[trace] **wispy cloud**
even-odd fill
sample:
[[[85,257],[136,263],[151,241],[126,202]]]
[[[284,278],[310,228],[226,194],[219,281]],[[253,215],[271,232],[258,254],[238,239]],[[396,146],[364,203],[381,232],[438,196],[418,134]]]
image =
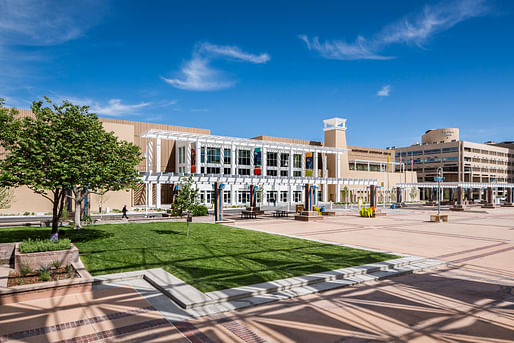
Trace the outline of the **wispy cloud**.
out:
[[[190,110],[192,112],[208,112],[208,109],[202,108],[195,108]]]
[[[208,43],[204,43],[200,45],[198,50],[201,52],[205,52],[222,57],[228,57],[232,58],[236,60],[258,64],[269,62],[270,58],[269,54],[265,53],[259,54],[258,55],[247,53],[243,51],[238,47],[234,46],[221,46]]]
[[[379,60],[390,59],[395,57],[381,55],[381,51],[393,44],[413,44],[420,46],[434,35],[449,29],[461,22],[474,17],[485,15],[488,11],[485,0],[455,0],[451,1],[445,1],[432,5],[427,5],[422,9],[405,17],[398,21],[385,27],[370,39],[359,36],[352,42],[337,40],[321,42],[318,37],[309,38],[306,34],[298,37],[305,42],[308,49],[316,51],[322,56],[329,59],[348,60],[368,59]]]
[[[95,113],[102,115],[115,117],[119,117],[125,115],[135,114],[139,109],[147,107],[153,104],[149,102],[141,102],[137,104],[124,104],[121,99],[111,99],[106,102],[101,102],[88,98],[71,97],[63,96],[58,96],[53,98],[56,104],[65,100],[77,105],[85,106],[89,106],[89,111]]]
[[[389,85],[385,85],[377,92],[377,96],[386,97],[388,97],[390,94],[391,86]]]
[[[10,44],[15,45],[56,45],[80,37],[85,31],[95,24],[102,15],[106,6],[105,2],[98,0],[89,0],[77,2],[57,1],[23,0],[12,1],[8,0],[0,0],[0,45]]]
[[[221,46],[208,43],[203,43],[196,46],[191,59],[185,63],[176,78],[168,78],[162,77],[163,80],[174,87],[185,90],[202,91],[220,90],[232,87],[236,82],[226,78],[223,72],[211,66],[211,61],[215,59],[228,59],[240,62],[247,62],[257,64],[267,63],[271,59],[268,54],[264,53],[256,55],[245,52],[239,48],[234,46]]]

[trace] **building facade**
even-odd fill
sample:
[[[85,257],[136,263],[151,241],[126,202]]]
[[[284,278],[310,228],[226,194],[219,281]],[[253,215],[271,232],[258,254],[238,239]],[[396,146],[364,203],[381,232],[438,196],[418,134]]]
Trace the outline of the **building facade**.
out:
[[[438,168],[442,168],[446,182],[468,182],[487,183],[491,182],[510,183],[514,182],[514,144],[508,142],[504,143],[487,143],[483,144],[459,140],[459,129],[445,129],[429,130],[422,137],[422,144],[415,144],[408,147],[395,148],[395,158],[396,162],[405,164],[406,168],[417,172],[418,182],[432,182],[437,174]]]
[[[119,209],[123,206],[165,208],[171,205],[176,183],[182,178],[191,175],[196,177],[202,203],[212,203],[214,194],[212,187],[213,180],[226,182],[225,206],[236,206],[248,204],[250,195],[249,184],[259,184],[258,202],[264,205],[280,205],[302,203],[304,198],[304,187],[307,182],[316,186],[316,199],[320,202],[368,202],[368,188],[371,183],[379,187],[378,202],[391,201],[393,190],[398,182],[414,182],[417,178],[416,173],[405,169],[401,164],[394,161],[393,150],[348,146],[346,142],[346,119],[334,118],[324,121],[324,142],[263,136],[248,138],[227,137],[211,135],[211,130],[104,118],[99,118],[105,129],[112,132],[121,139],[131,142],[140,147],[144,160],[137,168],[141,173],[144,184],[136,190],[109,192],[102,196],[92,194],[86,202],[91,211]],[[22,187],[15,190],[10,209],[0,210],[0,213],[50,212],[50,202]],[[31,115],[30,111],[25,110],[22,115]],[[407,189],[404,199],[409,200]]]

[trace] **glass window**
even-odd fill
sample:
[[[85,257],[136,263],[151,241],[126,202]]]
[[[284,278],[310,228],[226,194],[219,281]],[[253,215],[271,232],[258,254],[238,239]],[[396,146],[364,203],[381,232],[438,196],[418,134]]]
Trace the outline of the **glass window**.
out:
[[[267,166],[273,167],[277,167],[278,166],[278,162],[277,160],[278,154],[275,152],[268,152],[267,155]]]
[[[212,164],[220,163],[220,149],[218,148],[207,147],[207,163],[214,163]]]
[[[280,167],[288,167],[289,165],[289,154],[287,153],[281,153],[280,156]]]
[[[268,191],[267,193],[266,191],[266,196],[268,204],[269,203],[276,202],[277,200],[277,191]]]
[[[227,204],[231,203],[231,193],[232,192],[224,190],[226,191],[223,192],[224,199],[224,203]]]
[[[250,196],[250,192],[248,191],[239,191],[238,194],[238,202],[241,203],[249,203]]]
[[[220,168],[218,167],[207,167],[207,174],[219,174],[220,172]]]
[[[414,156],[418,156],[423,154],[423,152],[421,151],[413,151],[412,154]]]
[[[280,201],[283,202],[287,202],[288,192],[286,191],[281,191],[280,194]]]
[[[280,176],[285,177],[289,176],[288,175],[288,170],[281,170],[280,172]]]
[[[443,153],[458,152],[458,147],[452,147],[448,148],[443,148],[442,151]]]
[[[224,149],[224,164],[231,164],[231,149]]]
[[[203,147],[201,147],[201,163],[204,163],[205,161],[205,148]]]
[[[231,168],[224,168],[224,174],[226,175],[230,175],[231,173]]]
[[[268,169],[267,171],[267,175],[270,176],[277,176],[278,174],[277,175],[277,170],[275,169]]]
[[[244,168],[239,168],[238,170],[238,174],[241,175],[250,175],[250,169]]]
[[[297,203],[302,201],[302,192],[300,191],[294,191],[293,194],[293,201]]]
[[[447,157],[443,159],[446,162],[454,162],[458,161],[458,157],[456,156],[454,157]]]
[[[293,176],[296,177],[300,177],[302,176],[302,172],[300,171],[293,171]]]
[[[430,150],[425,150],[424,153],[426,155],[434,154],[438,154],[442,152],[441,151],[440,149],[432,149]]]
[[[302,157],[302,155],[298,154],[294,154],[293,159],[293,167],[296,168],[301,168],[302,166],[302,161],[301,163]]]
[[[238,163],[240,165],[250,165],[250,150],[239,150],[238,153],[239,154]]]

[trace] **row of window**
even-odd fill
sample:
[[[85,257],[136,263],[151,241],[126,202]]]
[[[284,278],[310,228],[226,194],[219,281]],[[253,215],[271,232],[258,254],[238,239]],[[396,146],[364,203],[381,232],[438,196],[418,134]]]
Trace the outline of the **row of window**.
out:
[[[267,166],[274,167],[278,167],[280,162],[280,168],[289,168],[289,153],[268,152],[266,158]],[[206,147],[201,147],[201,162],[205,164],[205,160],[209,164],[219,164],[221,161],[221,148]],[[239,165],[247,166],[251,166],[251,150],[238,150],[237,161]],[[293,154],[293,168],[302,168],[302,154]],[[231,164],[231,149],[224,149],[224,153],[223,164]],[[260,161],[261,157],[259,148],[254,151],[254,163],[256,167],[261,165]],[[185,163],[185,148],[179,148],[179,163]],[[207,157],[205,155],[207,151]]]
[[[276,176],[289,177],[289,171],[287,170],[267,169],[265,175],[270,176]],[[213,174],[217,175],[221,173],[221,167],[213,167],[207,166],[209,167],[201,167],[200,172],[203,174]],[[237,168],[236,171],[237,175],[248,176],[252,173],[249,172],[252,170],[249,168]],[[300,170],[293,170],[293,177],[302,177],[302,171]],[[224,167],[223,170],[223,175],[231,175],[231,168]],[[261,175],[261,171],[259,167],[254,170],[254,175]]]
[[[265,193],[266,201],[269,203],[281,202],[283,203],[288,202],[288,191],[267,191],[263,193]],[[237,191],[237,197],[238,203],[250,203],[250,191]],[[210,203],[214,202],[214,191],[207,191],[205,192],[200,192],[200,201],[203,202]],[[303,201],[302,196],[302,191],[293,191],[293,202],[299,203]],[[224,203],[231,203],[231,192],[226,191],[223,193],[224,199]],[[257,192],[257,203],[262,201],[262,192]],[[318,201],[321,201],[322,197],[322,192],[317,192],[318,196]]]
[[[410,156],[428,155],[444,153],[443,154],[449,153],[458,152],[458,147],[447,147],[449,148],[437,149],[422,150],[414,151],[402,152],[398,152],[395,154],[396,158]]]

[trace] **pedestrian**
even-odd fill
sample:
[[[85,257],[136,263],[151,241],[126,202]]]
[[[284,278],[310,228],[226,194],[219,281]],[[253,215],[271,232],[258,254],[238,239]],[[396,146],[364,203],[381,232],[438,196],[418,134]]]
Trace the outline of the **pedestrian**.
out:
[[[127,212],[127,208],[125,204],[122,210],[123,216],[122,214],[122,219],[124,218],[128,219]]]

